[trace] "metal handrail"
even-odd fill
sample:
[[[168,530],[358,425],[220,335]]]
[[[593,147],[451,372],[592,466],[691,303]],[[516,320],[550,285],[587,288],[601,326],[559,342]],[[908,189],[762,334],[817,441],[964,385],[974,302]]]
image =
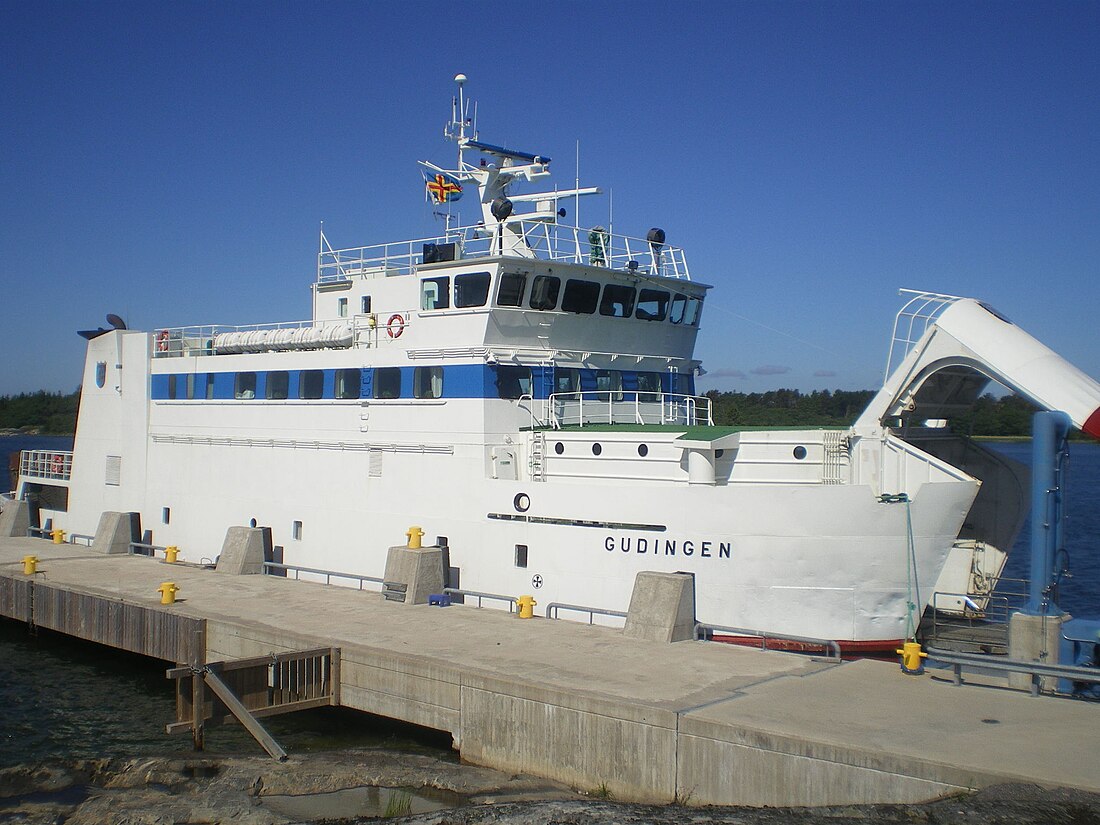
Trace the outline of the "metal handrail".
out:
[[[585,612],[589,614],[589,624],[593,624],[595,614],[624,618],[628,616],[627,612],[610,609],[600,608],[564,603],[554,602],[547,605],[545,613],[546,618],[557,619],[561,618],[557,615],[560,610],[570,610],[580,612]]]
[[[912,296],[898,312],[896,316],[889,349],[884,380],[888,380],[894,369],[908,354],[917,342],[947,307],[963,298],[956,296],[906,289],[900,289],[898,294]]]
[[[593,256],[592,230],[542,221],[526,220],[520,216],[507,220],[509,243],[525,257],[568,263],[593,265],[611,269],[657,275],[690,281],[690,274],[683,248],[662,245],[657,252],[649,240],[611,233],[603,234],[598,243],[598,255]],[[321,283],[344,280],[368,272],[380,272],[388,275],[411,275],[423,262],[423,245],[456,243],[459,261],[500,255],[498,232],[481,225],[454,228],[443,236],[337,250],[325,249],[318,254],[317,281]],[[516,253],[506,248],[505,255]]]
[[[828,651],[827,656],[838,660],[842,659],[839,643],[834,640],[757,630],[700,623],[696,623],[694,629],[694,636],[696,640],[708,640],[708,633],[713,636],[713,631],[761,639],[761,650],[768,650],[767,643],[769,639],[780,641],[786,641],[822,647]]]
[[[130,542],[128,545],[128,553],[131,555],[140,555],[154,557],[157,551],[166,552],[166,546],[161,546],[139,542]],[[152,551],[149,554],[136,552],[136,548]]]
[[[1041,662],[996,658],[981,654],[964,653],[929,647],[926,651],[929,659],[953,666],[953,681],[956,686],[962,685],[962,669],[966,667],[1003,672],[1029,674],[1031,678],[1031,696],[1037,696],[1040,692],[1040,681],[1042,677],[1051,677],[1080,682],[1100,683],[1100,668],[1095,668],[1067,665],[1046,664]]]
[[[516,612],[517,598],[512,596],[456,588],[446,587],[443,592],[450,595],[457,595],[474,597],[478,599],[477,607],[480,608],[482,599],[491,599],[509,602],[509,612]]]
[[[84,542],[89,547],[94,541],[95,535],[72,533],[67,536],[68,543],[77,544],[79,539]]]
[[[709,397],[656,391],[606,389],[562,393],[553,393],[548,397],[547,406],[551,424],[555,430],[571,424],[582,427],[586,424],[610,424],[621,423],[642,425],[651,424],[682,424],[686,426],[713,425],[712,401]],[[647,421],[655,408],[660,410],[660,420]],[[597,412],[586,416],[585,409],[586,400]],[[570,409],[575,407],[575,415],[569,416]],[[564,409],[559,416],[558,404]],[[620,412],[617,419],[616,408]]]
[[[295,574],[294,579],[299,580],[299,573],[306,573],[325,576],[325,585],[331,584],[332,577],[359,581],[359,590],[363,590],[364,581],[382,585],[384,582],[384,578],[364,575],[327,570],[265,561],[263,565],[265,575],[272,575],[271,570],[293,571]]]
[[[20,475],[24,477],[31,477],[65,481],[71,480],[73,457],[73,451],[39,450],[23,450],[20,455]]]

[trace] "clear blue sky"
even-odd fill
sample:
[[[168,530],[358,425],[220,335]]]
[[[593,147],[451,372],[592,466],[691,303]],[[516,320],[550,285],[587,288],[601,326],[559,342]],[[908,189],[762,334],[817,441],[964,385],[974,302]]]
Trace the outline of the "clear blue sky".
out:
[[[583,183],[613,191],[615,230],[637,236],[656,225],[687,252],[694,278],[714,285],[697,351],[710,373],[701,386],[756,391],[779,387],[859,389],[879,385],[899,286],[981,297],[1095,377],[1100,377],[1096,329],[1100,300],[1100,3],[985,2],[575,2],[542,3],[0,2],[0,393],[77,387],[84,349],[74,330],[98,326],[114,311],[135,327],[290,320],[308,317],[319,221],[335,246],[354,246],[435,234],[415,160],[452,161],[453,148],[441,139],[456,71],[468,74],[483,139],[552,155],[559,185],[571,186],[578,139]],[[606,221],[606,199],[581,206],[582,225]]]

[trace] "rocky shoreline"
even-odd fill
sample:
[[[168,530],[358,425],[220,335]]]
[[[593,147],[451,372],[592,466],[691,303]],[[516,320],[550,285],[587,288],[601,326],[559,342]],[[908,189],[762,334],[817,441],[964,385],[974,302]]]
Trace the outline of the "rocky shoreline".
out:
[[[1071,789],[1044,789],[1031,785],[1004,785],[919,805],[858,805],[811,808],[735,808],[660,806],[621,804],[602,796],[597,789],[573,789],[532,777],[512,775],[434,757],[377,750],[354,750],[295,757],[282,764],[263,757],[208,757],[80,760],[46,765],[21,765],[0,770],[0,823],[87,825],[156,825],[234,822],[243,825],[286,825],[293,822],[358,823],[376,818],[347,808],[346,789],[423,789],[426,796],[446,796],[453,808],[391,817],[394,822],[428,825],[596,825],[634,825],[641,822],[662,825],[739,825],[875,823],[924,823],[940,825],[1087,825],[1100,822],[1100,795]],[[290,798],[310,811],[305,819],[283,813],[277,802]]]

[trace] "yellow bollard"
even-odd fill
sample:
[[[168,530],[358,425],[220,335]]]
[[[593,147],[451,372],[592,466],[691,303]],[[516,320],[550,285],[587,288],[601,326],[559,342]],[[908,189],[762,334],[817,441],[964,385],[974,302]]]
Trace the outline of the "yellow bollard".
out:
[[[65,537],[65,531],[61,529],[55,529],[51,531],[52,540],[54,544],[63,544]]]
[[[407,548],[412,549],[420,549],[422,545],[421,542],[424,532],[419,526],[411,526],[405,535],[408,537]]]
[[[163,582],[157,589],[161,594],[161,605],[169,605],[174,603],[176,594],[180,588],[173,582]]]
[[[923,660],[928,655],[921,650],[921,646],[918,642],[912,641],[908,641],[903,644],[903,649],[897,650],[896,653],[901,656],[901,660],[900,667],[903,672],[910,675],[918,675],[924,673]]]
[[[535,599],[529,595],[524,595],[517,598],[518,614],[519,618],[524,619],[529,619],[533,617],[533,608],[537,603]]]
[[[28,555],[23,557],[23,574],[29,576],[35,575],[38,558],[33,555]]]
[[[167,546],[165,549],[167,563],[172,564],[176,563],[179,551],[178,546]]]

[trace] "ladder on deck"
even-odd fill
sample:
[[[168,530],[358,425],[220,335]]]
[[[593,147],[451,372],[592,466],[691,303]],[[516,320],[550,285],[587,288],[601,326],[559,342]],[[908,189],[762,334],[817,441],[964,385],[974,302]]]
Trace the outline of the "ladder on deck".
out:
[[[542,432],[533,432],[531,435],[528,459],[528,463],[530,475],[532,481],[545,481],[544,466],[545,436]]]

